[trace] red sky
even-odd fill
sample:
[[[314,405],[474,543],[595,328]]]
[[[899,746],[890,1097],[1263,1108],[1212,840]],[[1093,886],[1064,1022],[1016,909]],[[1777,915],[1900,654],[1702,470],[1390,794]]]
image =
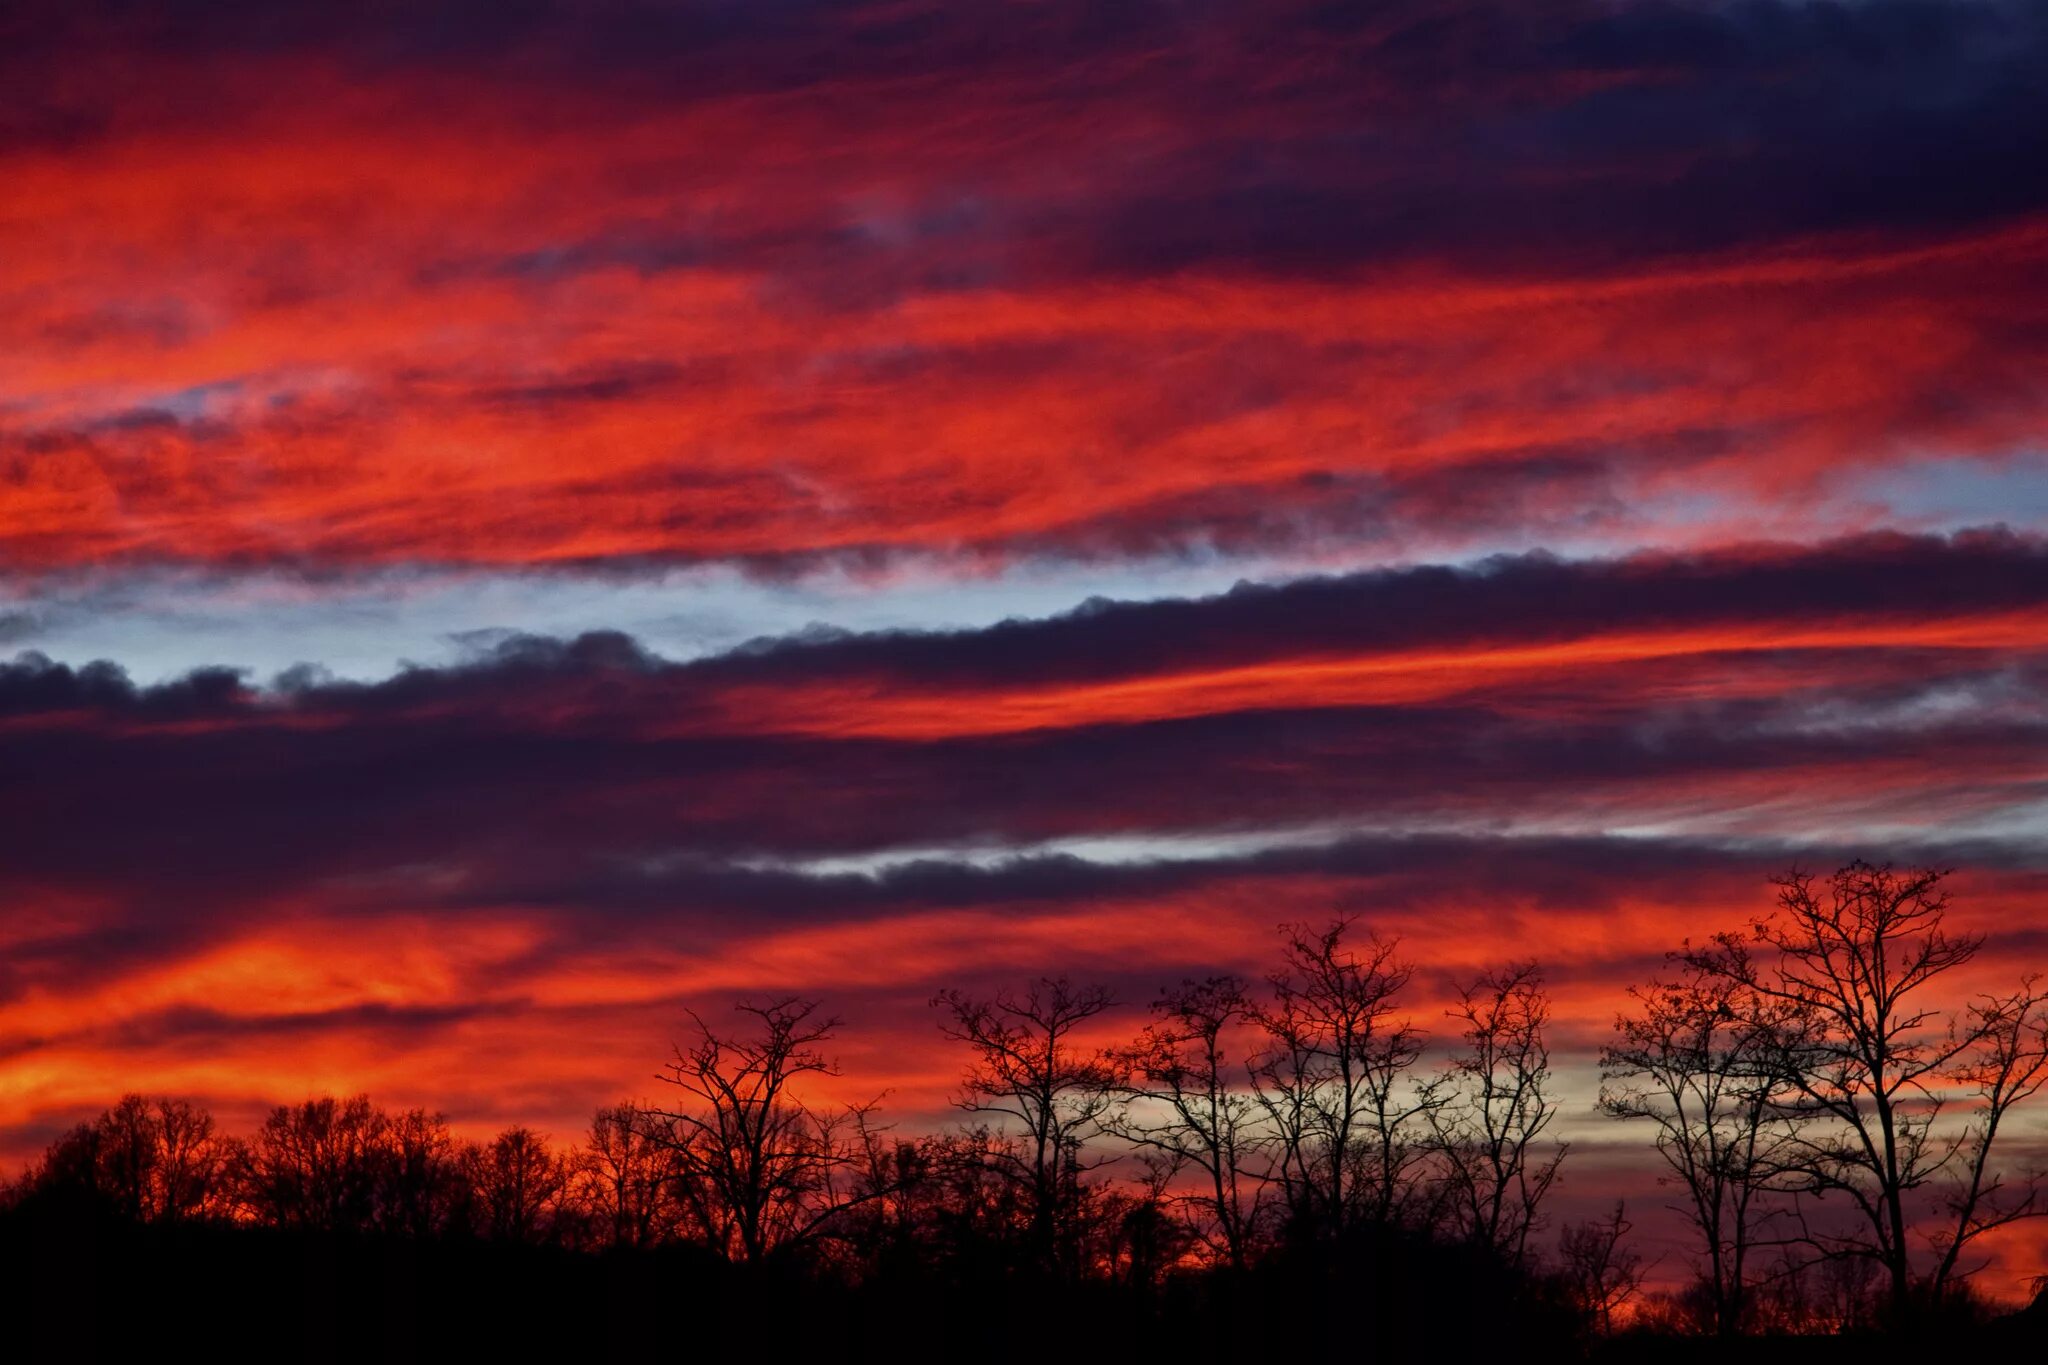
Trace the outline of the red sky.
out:
[[[1423,1017],[1456,975],[1512,953],[1544,960],[1579,1082],[1621,993],[1682,938],[1743,922],[1773,871],[1867,856],[1954,866],[1959,912],[1990,934],[1986,982],[2045,961],[2048,635],[2048,154],[2042,13],[2027,4],[1395,4],[428,3],[355,6],[48,2],[0,16],[0,1156],[11,1163],[126,1088],[193,1094],[230,1116],[330,1088],[439,1107],[470,1131],[522,1119],[568,1137],[598,1103],[646,1090],[683,1010],[773,988],[822,993],[846,1018],[847,1083],[916,1116],[942,1110],[951,1070],[924,1003],[932,991],[1065,972],[1115,983],[1131,1029],[1156,988],[1185,974],[1266,968],[1279,921],[1358,913],[1424,964]]]

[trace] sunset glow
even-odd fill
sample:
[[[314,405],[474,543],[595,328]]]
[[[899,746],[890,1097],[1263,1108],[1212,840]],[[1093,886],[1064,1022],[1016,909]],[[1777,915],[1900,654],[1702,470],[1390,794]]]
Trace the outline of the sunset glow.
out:
[[[1989,936],[1973,989],[2048,966],[2048,10],[2024,2],[1521,0],[1466,4],[550,0],[353,6],[32,0],[0,10],[0,1157],[9,1174],[128,1090],[193,1098],[235,1125],[318,1093],[441,1110],[465,1137],[520,1123],[574,1141],[598,1105],[647,1094],[688,1016],[762,993],[815,994],[846,1019],[839,1088],[914,1126],[949,1123],[961,1058],[935,1027],[931,996],[1066,974],[1116,991],[1103,1040],[1135,1031],[1162,985],[1273,968],[1276,925],[1356,915],[1419,964],[1411,1008],[1434,1031],[1458,981],[1509,957],[1542,960],[1571,1107],[1567,1207],[1600,1207],[1637,1137],[1594,1113],[1595,1056],[1625,998],[1673,949],[1763,913],[1772,874],[1866,859],[1952,868],[1957,921]],[[2048,1267],[2038,1223],[2001,1232],[1988,1286],[2009,1295]]]

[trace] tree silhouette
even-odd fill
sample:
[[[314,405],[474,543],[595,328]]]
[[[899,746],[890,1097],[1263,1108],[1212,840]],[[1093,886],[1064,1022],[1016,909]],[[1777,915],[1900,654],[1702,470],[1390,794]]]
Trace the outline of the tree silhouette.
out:
[[[1828,879],[1779,878],[1779,908],[1745,933],[1684,946],[1655,979],[1631,988],[1602,1054],[1601,1109],[1651,1134],[1698,1240],[1701,1274],[1680,1292],[1639,1294],[1643,1272],[1623,1206],[1539,1238],[1561,1163],[1544,982],[1534,963],[1509,963],[1464,985],[1443,1059],[1400,1007],[1411,977],[1394,946],[1341,920],[1283,929],[1283,958],[1262,989],[1230,976],[1165,989],[1134,1040],[1099,1047],[1109,992],[1049,978],[986,998],[939,992],[940,1032],[967,1047],[958,1126],[897,1138],[874,1127],[872,1106],[829,1102],[837,1021],[799,996],[737,1004],[733,1028],[695,1025],[662,1076],[675,1102],[601,1108],[581,1144],[564,1148],[523,1127],[460,1143],[437,1112],[381,1110],[362,1095],[275,1107],[247,1143],[221,1133],[202,1107],[136,1095],[63,1132],[18,1182],[0,1182],[0,1260],[36,1287],[83,1285],[94,1317],[110,1302],[148,1322],[230,1287],[259,1312],[280,1296],[300,1302],[316,1337],[345,1303],[367,1324],[474,1347],[479,1329],[524,1335],[529,1319],[643,1353],[678,1319],[809,1349],[835,1324],[936,1348],[1003,1323],[1043,1325],[1018,1346],[1043,1355],[1047,1332],[1178,1356],[1270,1350],[1275,1322],[1298,1352],[1354,1350],[1363,1322],[1385,1350],[1423,1350],[1472,1302],[1536,1352],[1623,1359],[1640,1333],[1807,1333],[1911,1327],[1931,1303],[1961,1332],[1987,1310],[1969,1282],[1990,1232],[2043,1210],[2039,1188],[2009,1170],[2016,1113],[2048,1085],[2048,996],[2030,976],[2008,991],[1957,997],[1983,940],[1947,929],[1939,876],[1852,865]],[[1137,1151],[1120,1181],[1097,1175],[1122,1142]],[[1341,1293],[1357,1311],[1329,1316],[1301,1310]],[[616,1307],[653,1296],[666,1310],[639,1318]]]
[[[679,1169],[679,1193],[715,1251],[730,1260],[752,1264],[807,1245],[831,1230],[833,1221],[878,1193],[856,1187],[874,1136],[868,1121],[870,1106],[823,1107],[803,1093],[807,1080],[839,1075],[837,1067],[819,1048],[839,1029],[838,1019],[820,1015],[818,1001],[788,996],[764,1002],[741,1002],[733,1008],[752,1022],[747,1034],[717,1033],[692,1011],[696,1041],[678,1048],[662,1080],[687,1097],[683,1108],[649,1110],[648,1137],[671,1152]]]
[[[2030,976],[2009,994],[1984,996],[1960,1010],[1939,1008],[1933,992],[1977,957],[1983,937],[1949,931],[1945,872],[1932,869],[1897,871],[1856,860],[1823,880],[1795,871],[1776,879],[1778,909],[1754,922],[1747,938],[1728,934],[1686,958],[1699,972],[1728,979],[1750,999],[1791,1021],[1780,1065],[1796,1096],[1785,1112],[1790,1136],[1781,1154],[1786,1188],[1801,1196],[1840,1196],[1854,1212],[1850,1230],[1809,1229],[1805,1236],[1823,1255],[1868,1257],[1884,1269],[1891,1312],[1902,1325],[1914,1315],[1916,1230],[1936,1254],[1923,1289],[1939,1303],[1975,1268],[1962,1259],[1967,1247],[1992,1229],[2045,1211],[2037,1180],[2013,1180],[1991,1163],[1993,1146],[2008,1112],[2048,1082],[2048,1001]],[[1962,1124],[1944,1122],[1960,1097],[1968,1101]]]
[[[530,1129],[516,1125],[501,1132],[490,1143],[470,1146],[463,1155],[477,1233],[493,1241],[532,1244],[548,1242],[558,1234],[557,1221],[569,1185],[570,1163],[548,1149],[544,1137]]]
[[[1565,1155],[1564,1144],[1544,1144],[1543,1137],[1557,1115],[1557,1105],[1547,1092],[1551,1071],[1547,1041],[1548,1003],[1538,966],[1524,961],[1486,972],[1462,990],[1450,1015],[1462,1024],[1462,1051],[1453,1058],[1446,1102],[1427,1111],[1444,1162],[1452,1221],[1467,1239],[1491,1249],[1516,1266],[1525,1263],[1530,1235],[1541,1226],[1541,1204],[1556,1179]]]
[[[1260,1106],[1250,1089],[1251,1071],[1235,1050],[1246,1046],[1259,1014],[1242,980],[1218,977],[1167,989],[1151,1007],[1155,1017],[1132,1046],[1115,1054],[1117,1065],[1126,1071],[1130,1104],[1107,1119],[1108,1131],[1144,1150],[1155,1165],[1160,1199],[1176,1207],[1213,1258],[1240,1271],[1246,1268],[1268,1178],[1260,1157],[1268,1144],[1259,1129]],[[1190,1168],[1198,1175],[1199,1188],[1185,1194],[1170,1194],[1176,1178]]]
[[[24,1182],[81,1201],[115,1217],[138,1224],[225,1218],[233,1212],[239,1144],[219,1133],[210,1112],[185,1100],[128,1094],[89,1123],[79,1125],[58,1138]]]
[[[575,1198],[589,1214],[592,1235],[604,1246],[645,1250],[675,1238],[683,1231],[684,1215],[679,1185],[687,1176],[676,1154],[681,1144],[673,1134],[674,1123],[629,1102],[600,1108],[594,1116],[584,1144],[574,1160],[571,1178]]]
[[[955,1103],[962,1109],[1017,1128],[1013,1141],[992,1145],[989,1153],[996,1169],[1018,1186],[1023,1195],[1027,1243],[1039,1268],[1078,1275],[1077,1218],[1083,1202],[1082,1176],[1108,1158],[1087,1156],[1084,1145],[1101,1131],[1101,1122],[1115,1101],[1119,1079],[1115,1065],[1101,1052],[1077,1045],[1076,1032],[1114,1003],[1106,988],[1075,985],[1063,977],[1032,982],[1021,994],[1004,991],[982,1001],[952,990],[938,992],[931,1003],[942,1010],[941,1033],[968,1046],[972,1059]]]
[[[460,1150],[441,1114],[413,1108],[390,1118],[382,1136],[385,1153],[377,1217],[380,1229],[415,1238],[429,1238],[448,1230],[470,1199]]]
[[[1561,1275],[1574,1303],[1592,1327],[1603,1334],[1613,1331],[1616,1314],[1639,1293],[1646,1269],[1640,1254],[1623,1243],[1632,1226],[1625,1218],[1625,1204],[1618,1200],[1607,1217],[1567,1225],[1559,1239],[1558,1254]]]
[[[1700,1270],[1712,1328],[1723,1335],[1743,1330],[1756,1270],[1753,1256],[1769,1223],[1784,1211],[1769,1198],[1789,1155],[1790,1132],[1780,1116],[1794,1089],[1781,1064],[1793,1018],[1789,1005],[1760,997],[1742,981],[1748,974],[1743,945],[1722,945],[1691,951],[1673,979],[1628,988],[1634,1008],[1617,1016],[1614,1039],[1603,1048],[1600,1106],[1609,1116],[1653,1125],[1657,1151],[1687,1199],[1679,1207],[1701,1242]]]
[[[1353,920],[1339,919],[1318,930],[1301,924],[1284,928],[1284,966],[1270,978],[1272,1000],[1257,1015],[1270,1040],[1254,1070],[1257,1092],[1279,1150],[1278,1173],[1297,1229],[1338,1233],[1360,1224],[1398,1221],[1413,1190],[1412,1170],[1428,1151],[1426,1123],[1445,1100],[1441,1083],[1411,1076],[1428,1042],[1425,1034],[1396,1010],[1412,973],[1396,959],[1396,944],[1369,934],[1357,948],[1349,941]]]
[[[332,1234],[363,1232],[373,1226],[387,1169],[389,1118],[362,1094],[344,1099],[326,1097],[274,1108],[257,1134],[248,1157],[245,1193],[257,1218],[280,1226]]]

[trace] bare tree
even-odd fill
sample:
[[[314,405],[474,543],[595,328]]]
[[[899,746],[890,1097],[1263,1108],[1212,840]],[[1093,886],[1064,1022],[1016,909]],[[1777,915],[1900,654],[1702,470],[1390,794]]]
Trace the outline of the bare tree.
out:
[[[1752,1296],[1752,1330],[1778,1335],[1838,1334],[1868,1330],[1878,1325],[1883,1316],[1882,1267],[1872,1260],[1859,1257],[1815,1257],[1798,1255],[1798,1245],[1783,1247],[1769,1275],[1758,1284]]]
[[[1170,1202],[1163,1192],[1164,1168],[1156,1166],[1135,1190],[1117,1189],[1104,1193],[1091,1220],[1098,1245],[1090,1259],[1091,1265],[1110,1280],[1147,1297],[1156,1294],[1172,1270],[1187,1256],[1196,1237],[1187,1221],[1170,1213]]]
[[[576,1199],[593,1220],[592,1235],[601,1245],[639,1249],[654,1247],[676,1235],[683,1220],[677,1185],[685,1176],[674,1154],[681,1144],[673,1136],[673,1121],[659,1118],[629,1101],[597,1110],[584,1144],[574,1159],[573,1186]]]
[[[100,1116],[95,1126],[97,1130],[96,1153],[105,1192],[110,1196],[119,1214],[133,1222],[153,1221],[156,1212],[158,1179],[162,1162],[160,1134],[151,1103],[141,1095],[130,1094]]]
[[[1245,1268],[1267,1181],[1260,1160],[1265,1143],[1257,1126],[1261,1107],[1250,1090],[1251,1072],[1234,1051],[1259,1014],[1242,981],[1232,977],[1215,977],[1169,989],[1151,1006],[1155,1017],[1131,1047],[1116,1054],[1117,1066],[1126,1070],[1131,1104],[1112,1113],[1106,1125],[1112,1133],[1144,1150],[1155,1171],[1156,1199],[1178,1211],[1213,1259],[1239,1270]],[[1198,1174],[1199,1188],[1182,1196],[1172,1193],[1175,1178],[1188,1169]]]
[[[389,1118],[381,1134],[382,1159],[376,1217],[379,1228],[419,1240],[447,1233],[470,1194],[461,1152],[441,1114],[415,1108]]]
[[[274,1108],[257,1135],[249,1154],[247,1196],[258,1219],[277,1225],[329,1233],[356,1233],[374,1226],[383,1179],[389,1118],[363,1095],[342,1099],[326,1097]]]
[[[1443,1159],[1453,1225],[1468,1239],[1491,1248],[1512,1264],[1526,1263],[1529,1236],[1541,1226],[1541,1204],[1558,1175],[1567,1148],[1542,1140],[1557,1115],[1557,1104],[1546,1092],[1551,1072],[1546,1038],[1548,1003],[1537,964],[1525,961],[1487,972],[1460,991],[1459,1004],[1448,1013],[1462,1024],[1463,1047],[1447,1077],[1450,1101],[1427,1112]]]
[[[829,1232],[833,1221],[874,1193],[853,1188],[865,1161],[871,1106],[824,1107],[803,1093],[809,1081],[839,1075],[837,1065],[819,1049],[839,1028],[840,1020],[819,1015],[816,1000],[789,997],[734,1006],[753,1023],[747,1036],[718,1033],[692,1012],[697,1038],[687,1049],[679,1045],[662,1081],[681,1090],[687,1103],[677,1110],[648,1110],[661,1123],[646,1130],[672,1153],[680,1169],[679,1191],[714,1250],[732,1260],[752,1263],[811,1244]]]
[[[1573,1302],[1593,1329],[1604,1334],[1612,1331],[1616,1313],[1639,1294],[1646,1269],[1641,1254],[1623,1243],[1632,1226],[1625,1218],[1625,1205],[1619,1200],[1608,1217],[1570,1224],[1562,1232],[1558,1246],[1562,1277]]]
[[[1411,973],[1396,957],[1397,943],[1369,934],[1355,948],[1349,937],[1354,922],[1346,917],[1316,930],[1304,925],[1284,927],[1285,963],[1270,979],[1273,1000],[1258,1015],[1269,1037],[1269,1047],[1255,1067],[1256,1090],[1278,1145],[1278,1173],[1298,1227],[1340,1232],[1356,1224],[1397,1222],[1404,1212],[1414,1166],[1427,1154],[1427,1118],[1444,1103],[1441,1084],[1411,1075],[1427,1044],[1427,1036],[1396,1010]]]
[[[230,1198],[228,1184],[238,1145],[220,1133],[209,1110],[181,1099],[159,1098],[154,1105],[154,1128],[159,1151],[153,1201],[157,1218],[174,1221],[226,1215]]]
[[[1109,1158],[1088,1155],[1085,1148],[1116,1099],[1119,1078],[1115,1066],[1100,1052],[1077,1044],[1076,1035],[1087,1023],[1114,1004],[1105,988],[1075,985],[1064,978],[1037,980],[1020,994],[1004,991],[982,1001],[952,990],[939,992],[931,1003],[944,1011],[939,1028],[946,1037],[966,1044],[973,1056],[955,1104],[970,1113],[989,1116],[1006,1129],[1014,1124],[1013,1142],[990,1147],[998,1170],[1022,1190],[1030,1251],[1040,1267],[1079,1274],[1076,1220],[1083,1203],[1082,1177]]]
[[[1745,1329],[1756,1270],[1752,1257],[1771,1221],[1785,1210],[1770,1197],[1793,1135],[1783,1116],[1792,1087],[1780,1064],[1792,1020],[1784,1004],[1758,998],[1744,983],[1746,948],[1726,944],[1688,952],[1675,979],[1628,988],[1634,1010],[1617,1015],[1614,1038],[1602,1051],[1601,1109],[1612,1117],[1650,1123],[1670,1180],[1684,1189],[1685,1202],[1678,1206],[1701,1241],[1700,1274],[1713,1329],[1722,1335]]]
[[[474,1203],[475,1232],[492,1241],[538,1244],[553,1240],[569,1182],[569,1167],[563,1156],[550,1150],[543,1136],[528,1128],[516,1126],[503,1130],[488,1144],[472,1145],[464,1152],[464,1164]]]
[[[1930,1283],[1938,1300],[1978,1268],[1962,1263],[1965,1248],[1986,1232],[2044,1212],[2042,1176],[2037,1172],[2016,1181],[1990,1163],[1994,1141],[2013,1107],[2034,1097],[2048,1081],[2048,994],[2040,990],[2041,977],[2029,973],[2010,994],[1982,996],[1968,1005],[1959,1030],[1970,1042],[1952,1070],[1950,1081],[1968,1096],[1970,1119],[1958,1146],[1960,1156],[1938,1196],[1942,1218],[1929,1237],[1939,1258]]]
[[[60,1189],[70,1196],[81,1196],[115,1216],[136,1223],[174,1222],[227,1216],[231,1211],[239,1144],[219,1133],[210,1112],[185,1100],[129,1094],[91,1121],[64,1133],[23,1180],[27,1188]]]
[[[1753,998],[1786,1012],[1797,1026],[1785,1051],[1784,1073],[1797,1091],[1795,1140],[1787,1152],[1785,1184],[1799,1196],[1842,1197],[1856,1211],[1849,1231],[1808,1231],[1808,1239],[1823,1255],[1867,1257],[1883,1267],[1891,1312],[1901,1324],[1911,1321],[1916,1286],[1940,1301],[1976,1268],[1963,1260],[1968,1246],[1993,1228],[2046,1211],[2036,1179],[2014,1180],[1992,1163],[1993,1144],[2010,1109],[2035,1095],[2048,1075],[2043,993],[2031,977],[2009,995],[1984,997],[1962,1010],[1942,1009],[1933,993],[1977,957],[1985,940],[1946,928],[1949,900],[1940,869],[1896,870],[1856,860],[1823,880],[1795,871],[1776,879],[1777,911],[1754,922],[1748,940],[1760,953],[1733,953],[1741,939],[1728,934],[1694,958],[1703,971],[1723,972]],[[1915,1238],[1930,1243],[1936,1256],[1922,1286],[1915,1283]],[[1961,1123],[1951,1121],[1959,1098],[1967,1102]]]
[[[872,1267],[926,1274],[943,1267],[946,1273],[967,1275],[1007,1269],[1017,1230],[1027,1226],[1025,1186],[1014,1177],[1019,1149],[1015,1138],[984,1124],[871,1147],[870,1165],[860,1187],[874,1195],[851,1219],[855,1229],[847,1239]]]

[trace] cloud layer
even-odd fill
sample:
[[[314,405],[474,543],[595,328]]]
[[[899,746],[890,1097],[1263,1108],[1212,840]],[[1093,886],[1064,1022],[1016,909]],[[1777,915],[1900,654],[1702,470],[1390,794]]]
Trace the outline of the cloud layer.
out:
[[[780,985],[853,1000],[874,1034],[863,1042],[914,1104],[938,1104],[950,1068],[915,1003],[936,984],[1071,969],[1116,979],[1134,1000],[1182,972],[1259,967],[1278,921],[1360,911],[1447,972],[1476,964],[1475,953],[1535,952],[1554,964],[1576,1038],[1592,1040],[1619,991],[1683,936],[1740,920],[1782,865],[1887,851],[1962,865],[1971,920],[1997,932],[1997,973],[2040,953],[2042,758],[2048,751],[2048,545],[2009,532],[1585,560],[1513,556],[1463,570],[1378,571],[1163,603],[1092,603],[1065,616],[976,630],[780,638],[693,663],[667,663],[620,635],[510,639],[465,665],[354,685],[289,674],[264,687],[226,670],[140,687],[109,663],[79,670],[26,654],[0,671],[0,755],[22,781],[0,798],[8,845],[0,891],[11,907],[0,981],[0,1075],[31,1116],[146,1077],[244,1102],[331,1079],[424,1097],[456,1087],[481,1115],[540,1107],[558,1122],[645,1076],[682,1001]]]
[[[416,0],[412,3],[35,0],[0,19],[0,694],[0,1159],[132,1086],[194,1093],[233,1115],[324,1087],[568,1130],[596,1103],[644,1089],[682,1006],[770,987],[825,992],[850,1016],[848,1075],[912,1112],[941,1108],[950,1068],[921,1003],[932,988],[1063,970],[1111,981],[1134,1003],[1178,974],[1264,968],[1275,922],[1353,911],[1408,940],[1435,994],[1482,955],[1541,954],[1579,1064],[1628,983],[1681,938],[1742,919],[1775,869],[1887,853],[1949,864],[1994,976],[2042,961],[2048,773],[2048,10],[2019,0],[1673,3],[1656,0],[1066,0],[973,6],[904,0]]]
[[[18,575],[113,565],[286,566],[329,573],[404,565],[629,569],[715,560],[776,574],[930,553],[970,563],[1220,549],[1441,554],[1501,539],[1713,540],[1735,527],[1810,534],[1787,504],[1840,494],[1829,530],[1855,529],[1872,472],[1900,462],[2002,460],[2039,444],[2047,186],[2038,72],[2048,39],[2035,5],[1199,4],[961,6],[554,3],[503,7],[439,0],[342,26],[322,6],[60,5],[15,10],[0,168],[16,191],[0,223],[0,569]]]

